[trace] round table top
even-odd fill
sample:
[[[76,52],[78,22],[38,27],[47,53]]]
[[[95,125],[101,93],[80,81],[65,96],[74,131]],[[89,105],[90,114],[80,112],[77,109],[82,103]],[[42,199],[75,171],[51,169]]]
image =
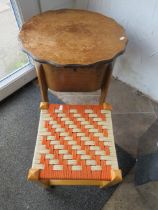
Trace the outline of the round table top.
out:
[[[127,38],[124,31],[123,27],[119,25],[116,21],[110,18],[95,12],[80,10],[63,9],[61,10],[48,11],[33,17],[22,26],[19,36],[23,46],[23,50],[33,57],[36,61],[41,62],[52,64],[57,66],[76,65],[87,65],[94,64],[98,62],[109,62],[124,52],[127,42]]]

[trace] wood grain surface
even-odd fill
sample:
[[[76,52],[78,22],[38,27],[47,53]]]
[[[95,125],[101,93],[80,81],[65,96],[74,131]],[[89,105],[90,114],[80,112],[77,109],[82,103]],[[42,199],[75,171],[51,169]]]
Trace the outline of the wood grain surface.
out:
[[[64,9],[60,10],[48,11],[33,17],[22,26],[19,36],[23,46],[23,50],[32,56],[36,61],[46,63],[52,64],[57,66],[76,65],[87,65],[94,64],[98,62],[110,62],[119,55],[124,52],[127,42],[127,38],[124,29],[117,22],[110,18],[102,15],[98,13],[82,10],[77,10]]]

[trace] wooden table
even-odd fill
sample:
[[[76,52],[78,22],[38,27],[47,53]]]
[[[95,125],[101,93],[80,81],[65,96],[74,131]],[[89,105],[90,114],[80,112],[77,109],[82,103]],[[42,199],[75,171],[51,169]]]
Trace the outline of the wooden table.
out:
[[[61,9],[63,10],[48,11],[33,17],[22,26],[19,36],[23,46],[23,50],[31,56],[36,62],[36,69],[41,87],[42,99],[44,101],[48,101],[47,92],[48,88],[59,91],[93,91],[101,88],[101,92],[100,103],[103,103],[107,94],[109,84],[115,59],[124,52],[127,42],[127,38],[124,30],[115,20],[97,13],[83,10],[79,10]]]

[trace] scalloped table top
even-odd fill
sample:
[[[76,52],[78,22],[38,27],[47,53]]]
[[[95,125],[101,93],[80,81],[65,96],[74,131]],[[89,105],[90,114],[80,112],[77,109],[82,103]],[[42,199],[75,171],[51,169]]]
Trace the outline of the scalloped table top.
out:
[[[124,29],[114,20],[98,13],[82,10],[77,10],[64,9],[60,10],[48,11],[33,17],[23,25],[20,32],[19,37],[22,43],[23,49],[26,52],[34,58],[34,60],[51,64],[58,66],[75,65],[87,65],[94,64],[100,62],[109,62],[124,52],[127,42],[127,38]]]

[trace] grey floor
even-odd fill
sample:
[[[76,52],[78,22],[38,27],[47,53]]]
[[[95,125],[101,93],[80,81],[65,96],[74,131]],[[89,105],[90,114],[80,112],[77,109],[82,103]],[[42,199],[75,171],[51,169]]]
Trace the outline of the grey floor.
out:
[[[113,108],[112,116],[114,129],[115,141],[119,145],[128,152],[136,158],[137,155],[138,142],[140,138],[155,121],[158,117],[158,104],[154,102],[140,93],[134,89],[123,83],[117,80],[113,79],[110,88],[107,100],[107,102],[112,104]],[[158,210],[158,183],[154,182],[149,183],[139,187],[134,186],[134,168],[117,189],[111,198],[104,207],[103,210],[142,210]],[[80,104],[89,103],[97,103],[99,96],[100,92],[98,91],[91,93],[59,93],[53,92],[55,95],[66,103]]]
[[[0,178],[0,210],[28,210],[26,209],[35,210],[82,210],[101,210],[106,202],[108,201],[114,191],[116,190],[117,186],[101,189],[97,187],[79,186],[60,186],[47,190],[44,189],[40,186],[27,181],[27,177],[28,171],[31,166],[32,158],[36,140],[38,123],[39,121],[39,113],[40,91],[35,82],[32,82],[21,89],[11,96],[9,97],[0,104]],[[118,146],[116,146],[118,161],[124,175],[127,174],[134,164],[134,158]],[[51,103],[57,103],[61,104],[62,102],[53,95],[49,94]]]
[[[37,108],[39,105],[40,100],[39,95],[39,90],[36,88],[32,88],[28,85],[23,88],[29,90],[29,94],[20,90],[22,97],[18,97],[16,101],[14,96],[9,97],[2,105],[1,115],[2,119],[0,127],[6,129],[9,125],[12,128],[7,130],[9,137],[1,138],[1,153],[2,159],[0,159],[1,164],[0,165],[10,160],[12,164],[4,169],[8,170],[12,170],[15,164],[21,164],[21,161],[26,164],[19,165],[19,171],[14,170],[10,177],[4,176],[0,176],[5,183],[9,183],[7,191],[12,193],[0,196],[3,202],[3,208],[0,204],[0,210],[13,209],[34,209],[31,207],[38,207],[36,209],[43,209],[40,203],[45,202],[51,204],[49,209],[52,209],[51,202],[52,195],[43,194],[43,190],[39,187],[35,187],[26,183],[26,179],[27,169],[29,168],[32,157],[27,155],[30,153],[33,154],[34,143],[31,139],[35,139],[36,133],[34,130],[38,123],[38,115]],[[114,129],[115,142],[134,157],[137,157],[138,142],[145,133],[158,118],[158,104],[157,104],[122,82],[112,79],[107,101],[113,105],[112,117]],[[158,182],[153,182],[137,187],[134,184],[134,176],[135,172],[134,167],[118,187],[113,194],[102,210],[158,210]],[[53,92],[57,97],[67,103],[73,104],[98,103],[99,93],[101,92],[97,91],[92,93],[60,93]],[[12,183],[12,179],[19,176],[21,177],[20,182],[16,183],[15,189],[10,183]],[[26,112],[19,112],[18,116],[14,116],[14,110],[16,107],[16,110],[23,108]],[[13,148],[8,148],[9,142],[11,140],[13,141],[18,139],[18,144],[13,144]],[[24,118],[28,121],[27,130],[30,130],[33,134],[26,132],[26,128],[24,125]],[[69,198],[67,203],[63,203],[64,206],[67,205],[67,210],[71,205]],[[60,101],[52,96],[51,98],[53,102],[57,103]],[[12,104],[8,111],[7,101]],[[21,149],[21,140],[24,140],[24,145]],[[22,196],[25,196],[25,201],[21,202]],[[1,184],[2,192],[5,185]],[[62,188],[58,188],[59,192],[64,190]],[[11,199],[14,203],[5,201]],[[35,201],[30,199],[33,197],[37,200]],[[8,123],[8,119],[12,119],[12,121]],[[75,210],[77,205],[76,200],[75,201]],[[8,153],[5,152],[5,148],[7,148]],[[18,158],[16,151],[19,151]],[[14,137],[10,140],[10,135]],[[64,202],[62,198],[59,202]],[[13,201],[16,196],[17,200]],[[16,123],[12,123],[15,119]],[[19,126],[17,130],[17,122]],[[19,138],[15,138],[17,134]],[[11,159],[7,160],[9,156]],[[0,172],[3,171],[1,167]],[[47,206],[44,207],[48,210]],[[35,116],[32,119],[31,116]],[[6,128],[4,126],[5,123]]]

